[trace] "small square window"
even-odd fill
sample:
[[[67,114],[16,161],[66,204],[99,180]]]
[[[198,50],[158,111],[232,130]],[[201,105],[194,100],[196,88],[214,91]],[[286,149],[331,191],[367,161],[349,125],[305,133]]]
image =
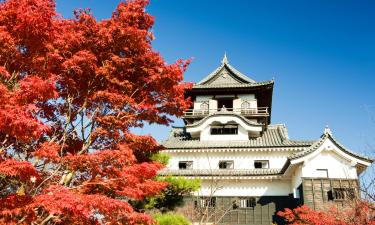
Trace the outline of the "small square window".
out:
[[[220,161],[219,164],[219,169],[233,169],[234,167],[234,162],[232,161]]]
[[[255,160],[254,163],[254,168],[259,169],[268,169],[269,167],[269,160]]]
[[[193,161],[180,161],[178,165],[180,167],[178,168],[182,170],[185,169],[192,169],[193,165]]]

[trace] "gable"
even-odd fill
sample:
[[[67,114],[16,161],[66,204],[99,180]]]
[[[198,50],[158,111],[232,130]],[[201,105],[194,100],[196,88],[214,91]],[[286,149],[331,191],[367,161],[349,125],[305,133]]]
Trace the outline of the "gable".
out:
[[[345,158],[336,152],[332,150],[324,150],[309,160],[305,161],[302,168],[302,177],[314,177],[329,178],[352,179],[357,179],[357,171],[355,165]]]
[[[212,79],[207,82],[207,84],[217,85],[224,84],[239,84],[244,83],[237,79],[236,79],[234,74],[226,68],[224,66]]]
[[[350,151],[347,149],[333,138],[330,132],[325,132],[323,136],[316,142],[304,151],[297,153],[292,154],[289,158],[291,159],[291,164],[296,164],[310,160],[320,153],[321,151],[325,150],[329,151],[333,151],[337,154],[346,159],[354,164],[360,164],[366,166],[370,166],[373,160],[369,159],[370,158],[363,157],[355,153]]]

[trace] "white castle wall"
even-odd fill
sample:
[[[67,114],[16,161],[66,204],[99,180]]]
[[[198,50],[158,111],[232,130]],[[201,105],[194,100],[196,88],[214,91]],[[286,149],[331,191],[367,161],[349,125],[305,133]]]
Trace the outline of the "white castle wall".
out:
[[[301,165],[297,165],[292,175],[291,183],[291,187],[294,198],[301,198],[301,196],[299,196],[299,191],[298,193],[297,188],[301,185],[302,181],[302,167]]]
[[[327,176],[317,169],[328,169],[328,177],[330,178],[353,179],[357,179],[357,172],[355,166],[343,158],[331,151],[323,151],[314,158],[303,165],[302,170],[302,177],[325,177]]]
[[[288,196],[291,192],[290,181],[286,180],[221,180],[217,181],[207,180],[202,180],[201,185],[201,190],[195,195],[206,196],[252,196],[256,197],[261,196]]]
[[[282,168],[286,161],[289,153],[283,152],[219,152],[213,152],[207,153],[201,152],[197,153],[185,152],[180,152],[176,153],[169,153],[171,158],[167,167],[170,169],[177,170],[179,161],[193,161],[193,169],[218,169],[219,161],[224,160],[234,160],[234,169],[254,169],[254,160],[269,160],[269,164],[270,168]]]

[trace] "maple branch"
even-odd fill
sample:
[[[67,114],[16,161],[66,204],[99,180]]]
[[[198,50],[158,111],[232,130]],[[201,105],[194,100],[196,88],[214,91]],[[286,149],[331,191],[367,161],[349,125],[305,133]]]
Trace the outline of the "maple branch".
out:
[[[47,181],[57,174],[60,169],[62,166],[62,164],[60,164],[54,171],[50,176],[45,179],[34,189],[35,191],[34,190],[34,195],[35,195],[40,187]]]
[[[41,225],[45,225],[50,219],[55,218],[57,217],[52,214],[50,214],[40,223],[38,224]]]

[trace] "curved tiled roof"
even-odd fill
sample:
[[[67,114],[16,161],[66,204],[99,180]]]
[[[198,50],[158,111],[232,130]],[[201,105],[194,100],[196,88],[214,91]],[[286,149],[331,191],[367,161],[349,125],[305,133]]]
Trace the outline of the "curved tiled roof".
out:
[[[257,82],[243,74],[232,66],[228,62],[226,55],[225,55],[220,66],[217,68],[207,76],[193,86],[193,89],[217,88],[242,88],[262,86],[274,83],[271,81]],[[233,78],[232,82],[222,81],[217,82],[217,78],[224,74],[222,73],[228,73]]]
[[[316,141],[308,148],[307,148],[303,151],[295,153],[288,157],[291,160],[301,158],[310,154],[317,150],[327,139],[330,139],[335,145],[339,147],[339,149],[348,154],[354,157],[364,161],[372,163],[374,161],[373,160],[367,157],[365,157],[353,152],[346,148],[334,138],[330,130],[326,128],[323,134],[320,139]]]
[[[299,147],[304,148],[309,147],[315,142],[311,141],[290,140],[287,133],[287,130],[284,125],[269,125],[267,130],[259,137],[254,138],[244,141],[201,141],[196,139],[192,139],[190,135],[185,128],[181,127],[174,127],[171,131],[169,138],[162,144],[168,149],[202,149],[225,148],[263,148],[286,147]]]
[[[235,77],[242,81],[246,83],[256,83],[256,82],[240,72],[229,64],[227,61],[223,61],[222,64],[207,76],[197,83],[197,84],[202,85],[206,83],[218,75],[221,70],[226,69],[234,75],[235,75]]]
[[[272,84],[275,82],[272,80],[268,81],[267,81],[252,83],[242,83],[234,84],[230,83],[216,84],[200,85],[200,84],[193,85],[193,89],[197,89],[214,88],[243,88],[254,87],[263,86],[271,84]]]

